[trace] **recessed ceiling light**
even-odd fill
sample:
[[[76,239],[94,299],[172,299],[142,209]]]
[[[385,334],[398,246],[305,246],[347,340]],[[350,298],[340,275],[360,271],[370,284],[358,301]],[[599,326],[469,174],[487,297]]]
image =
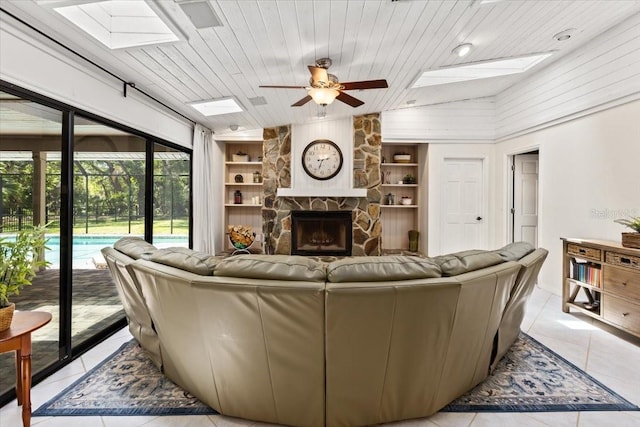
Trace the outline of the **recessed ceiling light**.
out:
[[[473,47],[473,44],[469,43],[465,43],[457,46],[452,50],[452,52],[460,57],[464,57],[465,56],[470,52]]]
[[[220,99],[194,102],[187,104],[189,105],[197,110],[204,115],[209,116],[220,115],[244,111],[234,98],[222,98]]]
[[[515,74],[524,72],[542,61],[552,55],[552,53],[545,53],[505,59],[486,61],[439,69],[426,71],[419,75],[413,84],[409,88],[416,88],[471,80]]]
[[[78,4],[56,7],[52,8],[58,13],[102,43],[110,49],[118,49],[139,46],[179,41],[176,28],[172,29],[165,23],[151,6],[143,0],[100,0],[89,2],[83,2]]]
[[[574,28],[570,28],[565,30],[564,30],[554,35],[553,38],[557,41],[563,41],[567,40],[571,38],[573,33],[575,30]]]

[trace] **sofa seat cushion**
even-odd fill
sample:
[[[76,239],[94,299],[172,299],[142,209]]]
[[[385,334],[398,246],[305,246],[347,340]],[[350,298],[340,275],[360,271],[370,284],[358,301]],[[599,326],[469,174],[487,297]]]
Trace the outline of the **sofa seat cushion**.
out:
[[[351,257],[338,260],[330,263],[327,267],[327,273],[328,281],[336,283],[341,282],[366,282],[407,280],[433,278],[441,277],[441,270],[439,266],[429,259],[415,256],[390,256],[360,257]]]
[[[214,276],[238,277],[242,278],[276,280],[291,281],[306,281],[321,282],[326,280],[326,265],[321,262],[301,256],[277,255],[261,255],[252,254],[248,255],[238,255],[225,258],[215,267]]]
[[[150,255],[149,260],[155,262],[188,271],[198,275],[209,276],[213,275],[214,268],[220,262],[221,258],[201,252],[195,251],[191,249],[182,247],[170,247],[157,250]]]
[[[454,276],[488,267],[502,263],[505,260],[497,253],[484,250],[469,250],[431,258],[432,261],[439,265],[442,271],[442,275],[446,277],[450,276]]]
[[[514,242],[507,245],[502,248],[495,251],[503,260],[508,261],[517,261],[521,259],[527,255],[533,252],[535,249],[530,243],[521,241],[519,242]]]
[[[118,251],[134,259],[140,259],[143,254],[153,252],[157,250],[157,248],[140,237],[130,236],[125,236],[120,239],[114,243],[113,248]]]

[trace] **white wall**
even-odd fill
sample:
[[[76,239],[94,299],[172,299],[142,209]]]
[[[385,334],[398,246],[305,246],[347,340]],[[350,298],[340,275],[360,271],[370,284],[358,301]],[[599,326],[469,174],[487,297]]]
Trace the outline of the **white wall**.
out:
[[[495,154],[495,165],[497,173],[494,192],[499,195],[496,215],[499,220],[496,230],[496,243],[507,241],[507,180],[508,156],[540,148],[539,201],[539,246],[547,248],[550,252],[539,278],[539,285],[557,294],[561,294],[561,237],[594,238],[619,241],[623,227],[614,223],[613,219],[629,215],[640,216],[640,100],[630,103],[503,142],[496,145]]]
[[[79,59],[58,47],[54,48],[40,36],[30,34],[18,24],[4,19],[0,23],[0,78],[14,84],[70,105],[129,126],[188,148],[192,148],[193,128],[192,123],[130,89],[126,98],[123,95],[122,83],[87,63],[81,63]]]

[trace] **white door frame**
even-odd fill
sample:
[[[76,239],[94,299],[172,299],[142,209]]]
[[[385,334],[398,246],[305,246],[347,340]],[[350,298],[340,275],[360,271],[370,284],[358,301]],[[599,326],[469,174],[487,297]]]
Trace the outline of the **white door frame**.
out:
[[[514,217],[511,208],[513,207],[514,199],[513,176],[514,159],[516,155],[528,154],[534,151],[538,151],[538,159],[539,165],[538,176],[540,177],[542,170],[542,151],[539,145],[535,145],[523,148],[520,148],[516,151],[505,153],[507,167],[505,171],[506,179],[506,186],[507,192],[505,200],[506,223],[505,221],[506,229],[507,244],[513,241],[513,227]],[[537,240],[540,245],[540,219],[542,210],[540,206],[541,199],[540,186],[538,186],[538,217]]]

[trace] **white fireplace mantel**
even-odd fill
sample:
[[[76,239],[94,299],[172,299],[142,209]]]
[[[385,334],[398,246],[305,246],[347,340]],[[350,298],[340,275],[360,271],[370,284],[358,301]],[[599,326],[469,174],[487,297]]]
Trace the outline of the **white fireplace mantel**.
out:
[[[278,188],[276,195],[279,197],[367,197],[367,189],[332,188]]]

